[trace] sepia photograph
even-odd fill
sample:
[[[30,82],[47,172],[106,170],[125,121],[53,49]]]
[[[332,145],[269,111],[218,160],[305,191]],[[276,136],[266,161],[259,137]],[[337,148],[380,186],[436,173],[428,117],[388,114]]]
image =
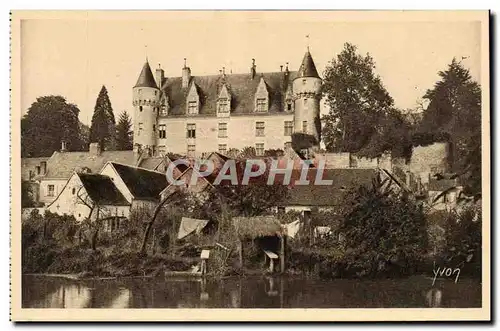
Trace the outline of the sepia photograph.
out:
[[[11,294],[11,318],[15,321],[157,321],[355,321],[490,320],[490,196],[489,11],[12,11],[11,16]]]

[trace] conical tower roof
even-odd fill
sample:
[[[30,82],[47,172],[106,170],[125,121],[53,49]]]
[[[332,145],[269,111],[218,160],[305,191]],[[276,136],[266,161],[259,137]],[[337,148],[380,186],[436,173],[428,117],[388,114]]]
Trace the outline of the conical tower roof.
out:
[[[148,61],[147,60],[144,64],[140,74],[136,83],[134,87],[146,87],[157,88],[157,84],[156,83]]]
[[[305,54],[298,72],[298,77],[313,77],[320,78],[318,74],[317,70],[309,50],[308,49],[306,53]]]

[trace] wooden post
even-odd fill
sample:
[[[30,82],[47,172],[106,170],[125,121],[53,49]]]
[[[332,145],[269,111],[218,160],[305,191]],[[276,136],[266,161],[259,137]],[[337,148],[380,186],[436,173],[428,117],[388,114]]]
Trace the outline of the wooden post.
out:
[[[238,241],[239,247],[238,252],[239,250],[239,263],[241,270],[243,267],[243,246],[241,238]]]
[[[281,235],[280,238],[280,269],[281,273],[284,273],[285,269],[285,236]]]

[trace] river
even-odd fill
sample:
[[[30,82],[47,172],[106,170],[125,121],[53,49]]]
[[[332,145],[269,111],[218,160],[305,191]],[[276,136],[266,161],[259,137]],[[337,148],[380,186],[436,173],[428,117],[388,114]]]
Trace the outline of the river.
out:
[[[481,284],[478,280],[468,279],[461,279],[456,283],[450,279],[437,280],[433,287],[431,277],[417,276],[399,279],[363,280],[344,279],[330,280],[306,279],[286,276],[235,277],[220,279],[159,279],[143,278],[92,280],[72,280],[52,277],[27,275],[23,277],[22,296],[22,308],[400,308],[453,307],[460,308],[481,307]]]

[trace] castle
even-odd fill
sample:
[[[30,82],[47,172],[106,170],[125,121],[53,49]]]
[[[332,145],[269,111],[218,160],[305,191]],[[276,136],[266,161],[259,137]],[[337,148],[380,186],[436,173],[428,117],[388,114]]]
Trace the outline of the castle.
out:
[[[284,150],[291,147],[291,137],[293,133],[305,133],[314,137],[319,144],[321,127],[320,122],[320,105],[322,80],[319,76],[311,54],[308,48],[298,71],[289,71],[288,64],[278,72],[258,73],[254,58],[248,74],[227,74],[224,67],[218,75],[194,76],[185,61],[181,77],[166,78],[162,67],[156,68],[154,76],[147,59],[133,88],[134,124],[134,152],[151,156],[163,155],[173,153],[195,157],[214,151],[225,154],[231,149],[242,149],[249,146],[254,147],[257,155],[263,155],[265,150],[272,149]]]

